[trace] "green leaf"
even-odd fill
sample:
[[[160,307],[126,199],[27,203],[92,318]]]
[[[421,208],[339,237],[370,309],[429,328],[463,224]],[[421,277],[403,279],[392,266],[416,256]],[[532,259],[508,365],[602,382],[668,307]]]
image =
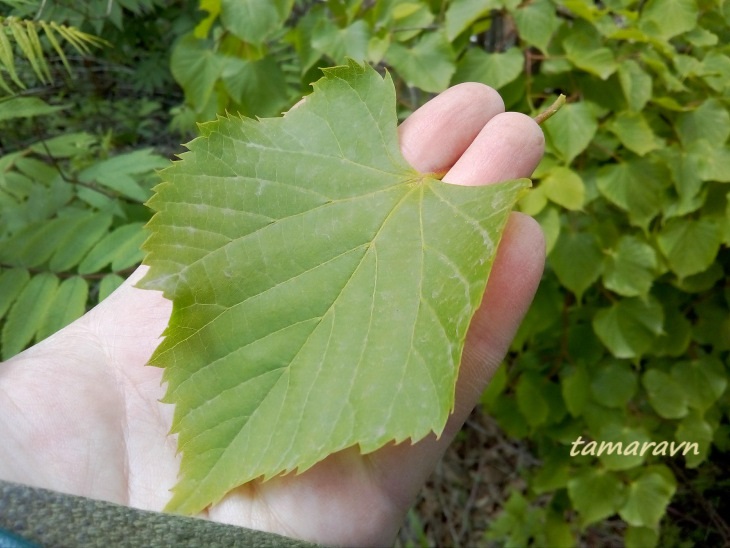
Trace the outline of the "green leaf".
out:
[[[630,109],[635,112],[639,112],[643,110],[645,106],[652,97],[653,88],[652,77],[634,60],[628,59],[621,62],[618,68],[618,74],[621,87]]]
[[[571,373],[561,377],[561,383],[562,395],[566,406],[569,412],[573,417],[577,417],[581,415],[589,397],[590,381],[585,367],[578,366],[573,368]]]
[[[669,171],[664,164],[659,164],[643,159],[635,159],[605,166],[599,169],[596,180],[596,186],[605,198],[627,212],[631,223],[646,230],[650,222],[660,213],[663,204],[665,188],[669,184],[670,178]]]
[[[582,471],[568,482],[568,493],[573,506],[578,512],[583,526],[600,521],[612,515],[618,510],[624,499],[624,488],[623,484],[617,475],[609,471],[599,468],[589,468]]]
[[[658,533],[654,528],[640,527],[634,527],[630,526],[626,528],[624,536],[624,544],[626,548],[654,548],[658,545],[659,537]]]
[[[563,159],[566,164],[570,164],[576,156],[585,150],[592,140],[598,128],[595,114],[585,102],[565,104],[561,109],[559,116],[554,116],[545,122],[543,128],[550,145]]]
[[[86,310],[86,304],[88,296],[88,286],[85,279],[75,276],[65,280],[60,284],[54,297],[48,308],[48,311],[36,334],[36,341],[39,341],[58,331],[83,315]]]
[[[612,422],[599,428],[597,436],[599,441],[595,453],[603,466],[609,470],[630,470],[641,465],[651,453],[654,446],[651,445],[651,438],[645,428],[625,426],[626,415],[622,414],[623,421],[619,423]]]
[[[2,318],[19,295],[31,278],[27,270],[18,268],[3,270],[0,274],[0,318]]]
[[[560,25],[560,20],[558,19],[555,7],[550,0],[538,0],[524,4],[513,13],[514,18],[520,38],[529,44],[534,46],[546,53],[553,35]]]
[[[593,321],[594,330],[601,341],[616,358],[628,359],[640,357],[652,346],[654,339],[662,333],[663,323],[663,310],[660,303],[651,297],[645,299],[637,298],[629,298],[618,301],[609,307],[600,309],[596,314]]]
[[[59,245],[67,239],[78,226],[82,216],[75,214],[29,225],[26,228],[4,242],[4,249],[0,250],[0,259],[11,264],[31,268],[37,267],[45,263],[57,250]]]
[[[691,30],[697,25],[698,10],[696,0],[649,0],[641,12],[640,25],[643,31],[663,41],[667,41],[675,36]]]
[[[620,408],[624,408],[634,396],[636,392],[638,383],[637,376],[630,366],[625,362],[611,360],[599,367],[591,376],[591,393],[595,401],[607,407]]]
[[[397,42],[392,43],[386,54],[385,58],[408,84],[419,88],[427,92],[441,92],[447,88],[456,69],[452,47],[443,32],[432,32],[422,36],[414,46],[409,48]]]
[[[59,281],[57,277],[48,273],[43,273],[33,277],[24,288],[9,311],[2,333],[2,359],[8,359],[21,351],[31,342],[42,323],[52,303]]]
[[[501,7],[501,2],[498,0],[453,0],[449,5],[445,17],[445,22],[446,36],[450,42],[470,26],[478,19],[486,15],[493,9],[497,9]]]
[[[145,239],[146,235],[143,229],[143,223],[131,223],[120,227],[109,233],[94,246],[78,267],[79,274],[97,273],[111,263],[114,270],[120,270],[141,262],[144,255],[141,250],[141,246]]]
[[[699,413],[693,412],[680,422],[675,433],[675,437],[678,447],[681,446],[681,452],[677,452],[677,455],[681,454],[684,458],[687,467],[692,468],[697,466],[707,459],[713,438],[713,428]]]
[[[221,11],[220,15],[221,21],[226,29],[245,42],[256,44],[261,43],[280,28],[289,15],[294,4],[294,0],[221,0]]]
[[[692,324],[680,310],[672,306],[668,307],[665,302],[665,309],[664,333],[658,337],[651,351],[652,355],[663,356],[678,357],[685,353],[690,343],[691,339]]]
[[[314,48],[330,57],[334,62],[341,63],[350,58],[360,62],[366,61],[368,55],[369,43],[371,35],[369,27],[365,21],[359,20],[344,28],[340,28],[329,19],[323,18],[315,29],[311,43]]]
[[[645,372],[642,378],[642,383],[647,392],[651,404],[659,416],[669,419],[675,419],[684,417],[688,414],[687,399],[685,393],[685,388],[670,375],[656,368],[652,368]]]
[[[644,156],[648,153],[661,147],[663,143],[654,133],[642,113],[623,112],[618,114],[607,126],[610,131],[615,134],[624,146],[640,156]]]
[[[550,409],[549,404],[544,396],[545,388],[545,383],[535,374],[526,373],[520,376],[516,389],[516,398],[519,409],[529,425],[534,428],[547,421]]]
[[[186,100],[197,112],[201,112],[208,103],[214,90],[215,83],[221,75],[224,65],[222,59],[208,47],[206,42],[189,35],[180,40],[172,50],[170,62],[170,69],[175,79],[181,86],[185,92]]]
[[[698,219],[687,219],[681,218],[671,219],[660,232],[657,238],[660,250],[667,259],[672,270],[681,278],[704,271],[712,264],[719,250],[722,240],[722,236],[719,223],[712,218],[705,217]]]
[[[566,58],[575,66],[589,73],[597,76],[604,81],[616,71],[617,65],[612,50],[606,47],[598,47],[598,37],[587,36],[580,32],[572,31],[563,42]]]
[[[112,273],[105,276],[101,281],[99,285],[98,296],[98,303],[105,299],[120,286],[124,283],[124,278],[116,274]]]
[[[64,158],[71,158],[83,154],[92,147],[97,144],[98,140],[95,136],[83,131],[80,132],[66,133],[42,141],[29,146],[30,150],[40,155],[50,155],[57,159]]]
[[[627,297],[646,295],[649,291],[656,275],[657,263],[656,253],[652,247],[637,237],[626,235],[621,238],[614,249],[608,251],[608,255],[603,276],[604,285],[610,290]]]
[[[235,104],[235,109],[242,114],[252,116],[265,116],[280,115],[291,103],[285,75],[275,58],[268,56],[256,61],[236,58],[227,58],[222,75],[222,80],[226,90]]]
[[[730,114],[725,106],[718,99],[712,98],[704,101],[699,107],[689,112],[682,113],[677,117],[676,129],[684,147],[688,147],[697,141],[703,139],[714,145],[723,145],[730,135]]]
[[[172,167],[162,172],[163,182],[149,203],[157,212],[147,227],[152,233],[145,245],[150,270],[140,287],[161,290],[174,303],[171,323],[150,364],[164,367],[168,391],[165,400],[176,405],[173,427],[182,456],[181,477],[167,510],[193,514],[224,496],[229,490],[254,479],[307,468],[334,452],[354,445],[368,453],[392,441],[419,440],[433,430],[440,433],[453,406],[454,385],[467,327],[481,299],[496,246],[510,210],[528,182],[523,180],[479,187],[450,185],[414,171],[401,156],[398,144],[394,86],[371,68],[352,63],[327,70],[305,102],[282,118],[255,120],[226,117],[201,126],[202,134]]]
[[[519,48],[513,47],[502,53],[487,53],[480,49],[470,48],[459,63],[452,83],[467,82],[480,82],[497,89],[501,88],[517,79],[524,70],[524,55]]]
[[[67,106],[57,105],[50,105],[38,97],[27,97],[15,96],[0,101],[0,121],[3,121],[16,118],[27,118],[51,114],[67,108]]]
[[[619,511],[621,518],[629,524],[636,527],[656,527],[663,516],[676,490],[676,481],[669,471],[656,471],[652,468],[645,472],[629,485],[626,491],[626,501]]]
[[[66,236],[59,240],[57,249],[50,259],[49,266],[50,270],[57,272],[66,271],[77,265],[95,244],[107,233],[112,221],[112,217],[104,213],[90,213],[79,218],[78,222]]]
[[[95,183],[115,191],[135,201],[144,202],[150,197],[150,190],[142,187],[139,180],[141,175],[150,175],[156,170],[170,165],[168,160],[156,154],[150,149],[141,149],[129,153],[121,154],[93,164],[80,172],[78,176],[79,180],[88,183]]]
[[[724,54],[719,51],[710,51],[705,56],[701,64],[701,71],[704,82],[714,90],[718,92],[722,92],[728,89],[728,80],[730,80],[730,56]]]
[[[546,197],[551,201],[569,210],[578,210],[583,207],[585,200],[585,185],[581,177],[574,171],[567,167],[559,166],[552,169],[540,184]]]
[[[549,257],[549,262],[556,274],[562,285],[574,293],[579,302],[586,289],[590,287],[599,277],[603,268],[603,255],[597,237],[592,233],[561,232],[555,245]]]
[[[727,388],[728,378],[727,370],[719,359],[711,357],[704,357],[696,360],[679,362],[672,367],[671,376],[682,389],[690,407],[703,412],[708,409],[717,401]]]

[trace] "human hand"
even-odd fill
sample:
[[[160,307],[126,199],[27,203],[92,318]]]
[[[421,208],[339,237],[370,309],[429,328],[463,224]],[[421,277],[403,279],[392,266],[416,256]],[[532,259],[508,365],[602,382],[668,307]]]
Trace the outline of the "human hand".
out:
[[[133,287],[146,271],[142,266],[110,297],[72,325],[0,366],[0,469],[2,479],[156,511],[163,509],[180,468],[174,437],[167,435],[172,419],[172,406],[162,404],[161,370],[145,366],[167,324],[172,305],[158,293]],[[337,453],[302,474],[277,477],[265,483],[253,482],[232,491],[222,501],[205,511],[209,519],[319,542],[344,545],[382,545],[392,543],[409,505],[475,404],[496,366],[500,363],[537,287],[544,261],[544,242],[536,221],[520,214],[512,214],[499,248],[482,306],[472,321],[457,383],[456,408],[441,438],[431,436],[416,444],[391,445],[364,456],[354,448]],[[472,186],[530,175],[543,153],[543,138],[539,127],[525,115],[503,112],[503,103],[495,91],[479,84],[462,84],[445,92],[412,115],[399,129],[404,157],[420,172],[447,172],[444,181]]]

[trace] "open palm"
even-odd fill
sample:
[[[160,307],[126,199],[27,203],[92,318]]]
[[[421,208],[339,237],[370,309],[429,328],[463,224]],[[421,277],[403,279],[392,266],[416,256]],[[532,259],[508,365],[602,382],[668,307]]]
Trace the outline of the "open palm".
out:
[[[7,480],[160,512],[176,479],[179,463],[174,436],[167,435],[172,419],[172,407],[159,402],[164,393],[159,369],[145,366],[166,326],[172,307],[159,293],[134,288],[146,268],[141,266],[112,296],[72,325],[0,366],[0,478]],[[539,281],[544,259],[544,245],[539,227],[528,217],[513,213],[503,237],[482,306],[472,322],[458,380],[456,409],[440,439],[431,437],[416,444],[391,445],[364,457],[353,448],[335,454],[303,474],[285,476],[237,488],[205,513],[209,519],[324,543],[362,545],[378,545],[391,543],[412,500],[476,402],[490,376],[503,357]],[[480,84],[463,84],[448,90],[413,114],[399,129],[403,154],[413,166],[423,172],[448,171],[445,182],[476,185],[530,175],[543,153],[543,137],[537,125],[525,115],[504,112],[503,104],[496,92]]]

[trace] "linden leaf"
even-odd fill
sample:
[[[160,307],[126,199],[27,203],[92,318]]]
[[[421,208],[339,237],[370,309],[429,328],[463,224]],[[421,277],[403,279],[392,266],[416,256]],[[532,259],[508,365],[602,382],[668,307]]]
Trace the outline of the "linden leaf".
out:
[[[150,270],[139,286],[162,291],[174,304],[166,336],[150,362],[165,368],[166,402],[175,404],[173,427],[182,457],[180,479],[167,510],[193,514],[220,500],[228,491],[257,478],[304,470],[333,453],[353,445],[368,453],[392,441],[419,440],[432,431],[440,433],[454,404],[454,387],[467,328],[481,300],[493,258],[509,212],[529,180],[519,180],[479,187],[451,185],[413,170],[399,152],[394,86],[371,68],[352,63],[327,70],[305,102],[282,118],[254,120],[229,117],[202,125],[202,136],[189,143],[189,151],[161,174],[163,179],[149,205],[157,212],[148,225],[152,233],[145,245]]]

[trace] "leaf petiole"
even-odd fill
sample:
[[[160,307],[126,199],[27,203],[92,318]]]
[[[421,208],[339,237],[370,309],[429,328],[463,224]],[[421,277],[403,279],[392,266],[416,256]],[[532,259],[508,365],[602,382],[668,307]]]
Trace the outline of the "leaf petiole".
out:
[[[537,124],[541,124],[555,114],[566,102],[566,98],[564,94],[560,94],[550,107],[533,118]]]

